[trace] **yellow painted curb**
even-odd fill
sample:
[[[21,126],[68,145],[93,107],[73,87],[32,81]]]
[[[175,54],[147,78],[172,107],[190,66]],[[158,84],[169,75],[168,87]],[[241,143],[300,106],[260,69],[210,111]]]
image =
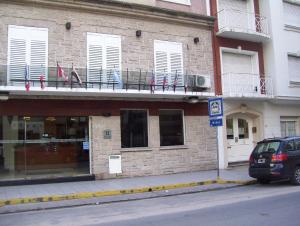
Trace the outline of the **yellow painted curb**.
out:
[[[99,197],[127,194],[142,193],[155,191],[168,190],[172,189],[192,187],[204,185],[217,184],[236,184],[245,185],[254,183],[256,181],[249,181],[227,180],[218,179],[216,180],[212,180],[197,182],[185,183],[173,184],[161,186],[145,187],[132,189],[116,190],[109,191],[89,192],[76,193],[65,195],[56,195],[37,197],[13,198],[15,199],[0,200],[0,207],[8,205],[24,204],[33,203],[45,202],[58,201],[70,200],[79,199],[83,199]]]

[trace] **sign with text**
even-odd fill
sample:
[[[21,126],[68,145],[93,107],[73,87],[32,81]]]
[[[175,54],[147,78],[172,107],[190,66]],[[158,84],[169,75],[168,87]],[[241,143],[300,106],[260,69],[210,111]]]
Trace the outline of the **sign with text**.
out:
[[[208,106],[209,116],[210,126],[213,127],[223,126],[223,99],[221,98],[210,98],[208,101]]]
[[[209,117],[222,117],[223,115],[223,98],[210,98],[208,101],[208,105]]]

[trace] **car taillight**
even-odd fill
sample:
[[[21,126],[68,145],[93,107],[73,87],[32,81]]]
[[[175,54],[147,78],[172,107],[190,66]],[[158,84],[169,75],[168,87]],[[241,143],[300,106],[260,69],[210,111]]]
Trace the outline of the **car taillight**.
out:
[[[272,156],[272,160],[270,161],[275,162],[279,162],[286,161],[288,159],[288,155],[286,154],[276,154],[278,155],[274,154]]]
[[[249,158],[249,162],[252,163],[254,162],[254,158],[252,154],[251,154]]]

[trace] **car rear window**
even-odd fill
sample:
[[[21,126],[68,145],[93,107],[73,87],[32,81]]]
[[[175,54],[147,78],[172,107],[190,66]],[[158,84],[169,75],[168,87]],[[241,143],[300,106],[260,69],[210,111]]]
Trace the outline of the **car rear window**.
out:
[[[258,143],[256,147],[255,148],[254,152],[257,153],[261,153],[266,152],[271,153],[275,153],[278,149],[280,145],[280,141],[269,141],[271,142],[266,142]]]

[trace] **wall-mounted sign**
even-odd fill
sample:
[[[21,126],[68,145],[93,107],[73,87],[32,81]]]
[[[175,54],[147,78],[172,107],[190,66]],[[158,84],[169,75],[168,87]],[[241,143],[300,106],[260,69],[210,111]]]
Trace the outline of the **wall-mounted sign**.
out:
[[[89,142],[85,141],[82,143],[82,146],[83,150],[89,150]]]
[[[111,130],[107,129],[108,130],[104,130],[103,133],[103,138],[106,139],[111,139],[112,138],[112,134]]]

